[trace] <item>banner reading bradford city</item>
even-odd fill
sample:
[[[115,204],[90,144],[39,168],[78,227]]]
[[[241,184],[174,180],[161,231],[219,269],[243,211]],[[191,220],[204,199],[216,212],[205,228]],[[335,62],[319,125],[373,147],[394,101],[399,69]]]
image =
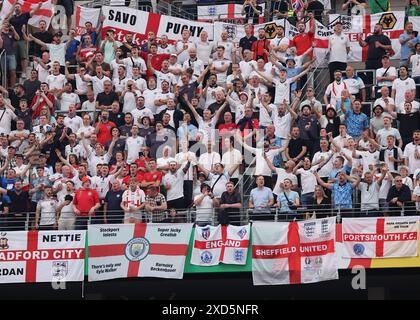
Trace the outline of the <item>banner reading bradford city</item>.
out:
[[[88,231],[89,252],[88,269],[88,275],[89,281],[99,281],[117,278],[136,277],[153,277],[183,279],[185,260],[192,229],[192,224],[148,224],[140,223],[138,224],[94,225],[90,225]]]
[[[66,282],[69,281],[83,281],[84,275],[85,243],[85,231],[28,231],[17,231],[13,232],[0,232],[0,283]]]
[[[213,24],[188,20],[164,15],[137,10],[125,7],[112,7],[104,6],[101,11],[105,17],[103,24],[103,35],[105,35],[107,30],[111,29],[115,30],[116,40],[122,42],[126,33],[130,33],[134,34],[133,41],[136,45],[141,45],[143,40],[146,40],[149,32],[153,32],[158,40],[162,35],[166,35],[171,42],[176,41],[181,39],[182,31],[186,29],[190,30],[191,40],[196,41],[200,39],[200,33],[206,30],[209,36],[209,40],[213,40]]]

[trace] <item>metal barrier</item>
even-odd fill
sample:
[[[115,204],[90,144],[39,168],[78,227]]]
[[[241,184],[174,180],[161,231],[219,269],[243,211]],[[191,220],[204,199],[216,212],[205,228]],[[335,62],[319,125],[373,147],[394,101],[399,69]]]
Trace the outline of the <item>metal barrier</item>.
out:
[[[3,87],[7,88],[8,87],[7,74],[7,57],[5,49],[0,52],[0,59],[1,77],[1,82],[3,86]]]
[[[324,205],[324,209],[320,210],[319,206],[305,205],[300,205],[296,209],[287,211],[275,206],[269,208],[257,209],[253,209],[245,207],[236,211],[231,210],[236,213],[229,214],[229,223],[238,225],[242,225],[258,221],[269,221],[278,222],[297,221],[336,216],[340,224],[342,218],[355,218],[389,216],[409,216],[420,215],[420,211],[416,211],[416,206],[411,204],[401,207],[389,207],[381,210],[376,203],[376,209],[362,210],[360,208],[364,208],[369,204],[353,204],[352,209],[342,208],[333,205]],[[114,224],[147,222],[160,223],[194,223],[198,225],[218,225],[219,221],[218,216],[223,209],[216,208],[212,209],[201,209],[189,208],[191,209],[165,210],[165,218],[161,221],[156,221],[150,213],[143,212],[138,216],[142,219],[134,220],[124,220],[124,211],[114,211],[108,212],[104,215],[103,211],[96,212],[95,216],[86,217],[87,221],[86,225],[93,224]],[[35,213],[31,212],[27,212],[16,216],[16,214],[0,214],[0,231],[35,230]],[[76,217],[60,220],[49,229],[70,230],[77,229]],[[208,217],[205,219],[201,218],[204,214]],[[40,226],[40,230],[48,228]]]

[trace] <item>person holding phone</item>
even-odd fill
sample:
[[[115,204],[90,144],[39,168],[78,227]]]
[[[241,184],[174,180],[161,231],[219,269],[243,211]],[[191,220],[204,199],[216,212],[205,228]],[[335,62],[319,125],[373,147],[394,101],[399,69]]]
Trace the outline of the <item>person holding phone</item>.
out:
[[[147,194],[145,200],[146,204],[145,205],[145,209],[149,216],[147,221],[151,223],[162,222],[166,217],[167,203],[165,197],[160,193],[158,191],[157,187],[153,186],[154,185],[149,185],[147,189]]]

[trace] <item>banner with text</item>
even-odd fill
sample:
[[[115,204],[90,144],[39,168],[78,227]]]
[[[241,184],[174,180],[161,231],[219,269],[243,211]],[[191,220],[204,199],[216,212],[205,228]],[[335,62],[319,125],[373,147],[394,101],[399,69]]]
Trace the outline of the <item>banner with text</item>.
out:
[[[287,223],[257,222],[252,225],[252,272],[254,285],[298,284],[303,283],[311,283],[329,280],[338,279],[338,259],[335,253],[335,232],[336,221],[335,217],[329,218]]]
[[[188,249],[188,245],[192,229],[192,224],[142,224],[100,225],[90,225],[88,232],[89,253],[88,270],[88,281],[99,281],[117,278],[138,277],[153,277],[183,279],[185,260]]]
[[[342,224],[342,240],[344,248],[343,257],[352,258],[381,258],[404,257],[418,256],[418,217],[387,217],[385,218],[371,218],[349,219],[344,218]]]
[[[97,29],[99,21],[101,10],[100,8],[90,8],[83,6],[77,6],[76,9],[76,33],[77,35],[81,35],[85,33],[86,31],[85,24],[88,22],[92,23],[93,29]]]
[[[148,32],[153,32],[158,41],[162,35],[166,35],[173,42],[181,39],[182,31],[186,29],[190,30],[191,40],[198,41],[201,31],[207,31],[209,36],[209,40],[213,40],[213,24],[209,23],[193,21],[164,15],[137,10],[125,7],[115,7],[103,6],[102,13],[105,17],[103,25],[103,37],[108,29],[114,29],[116,33],[116,40],[123,42],[125,34],[130,33],[134,35],[133,40],[135,44],[140,45],[147,39]]]
[[[244,226],[220,225],[216,227],[211,226],[199,227],[195,227],[195,235],[193,249],[191,259],[191,265],[211,266],[218,265],[220,262],[226,264],[235,264],[242,265],[246,264],[248,250],[250,231],[250,224]]]
[[[13,232],[0,232],[0,283],[20,283],[24,282],[28,283],[41,282],[62,282],[83,281],[84,275],[85,241],[85,231],[53,231],[49,232],[45,231],[17,231]]]

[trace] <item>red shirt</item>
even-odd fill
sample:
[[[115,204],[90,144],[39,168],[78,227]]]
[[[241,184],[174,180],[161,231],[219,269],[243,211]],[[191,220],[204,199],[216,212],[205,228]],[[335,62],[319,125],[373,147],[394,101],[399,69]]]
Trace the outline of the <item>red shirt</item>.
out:
[[[81,188],[76,191],[73,201],[73,203],[80,212],[80,216],[88,216],[90,209],[100,202],[98,194],[96,190],[90,188],[86,189]],[[93,216],[95,215],[94,213]]]
[[[158,171],[154,171],[156,172],[146,172],[144,175],[143,182],[153,182],[157,181],[161,182],[163,177],[163,176],[162,172]],[[146,194],[147,196],[147,187],[145,192]],[[158,189],[159,191],[159,186]]]
[[[144,160],[140,159],[140,158],[135,160],[135,165],[136,163],[139,169],[141,168],[145,169],[146,167],[146,162],[150,161],[151,158],[147,157],[145,157]]]
[[[105,146],[106,142],[112,139],[111,130],[114,127],[116,127],[116,124],[110,121],[109,122],[105,124],[103,123],[100,124],[99,130],[97,136],[97,142],[100,143]]]
[[[303,54],[309,49],[312,47],[312,44],[314,40],[314,33],[312,32],[306,32],[308,33],[299,34],[294,37],[290,42],[289,48],[290,47],[296,47],[296,54],[299,56]],[[312,58],[312,53],[310,55]]]
[[[143,172],[139,172],[136,177],[136,179],[140,184],[143,181],[144,177],[144,176]],[[127,184],[125,185],[129,185],[130,181],[132,177],[133,176],[127,175],[129,176],[124,177],[122,181],[122,183]]]
[[[40,96],[35,95],[33,98],[30,108],[31,106],[31,110],[32,108],[36,103],[38,100],[39,99],[43,99],[43,101],[39,104],[37,108],[33,113],[32,117],[35,118],[37,118],[40,114],[42,107],[47,106],[48,106],[45,100]],[[55,100],[55,96],[51,93],[49,93],[46,95],[49,100],[54,104]],[[54,114],[54,111],[51,107],[50,110],[51,114]]]
[[[155,70],[160,71],[162,67],[162,64],[164,60],[168,60],[170,57],[170,55],[168,54],[156,54],[152,56],[151,63],[152,66]],[[146,62],[147,64],[148,58],[148,54],[150,53],[145,52],[141,52],[140,55]],[[148,69],[146,75],[148,77],[152,76],[153,74],[153,72],[152,71]]]
[[[268,56],[265,52],[264,54],[264,49],[268,51],[269,51],[270,46],[270,42],[271,41],[263,39],[265,40],[259,40],[255,41],[252,45],[252,49],[251,49],[254,55],[254,59],[256,62],[259,58],[263,58],[266,63],[268,62]]]

